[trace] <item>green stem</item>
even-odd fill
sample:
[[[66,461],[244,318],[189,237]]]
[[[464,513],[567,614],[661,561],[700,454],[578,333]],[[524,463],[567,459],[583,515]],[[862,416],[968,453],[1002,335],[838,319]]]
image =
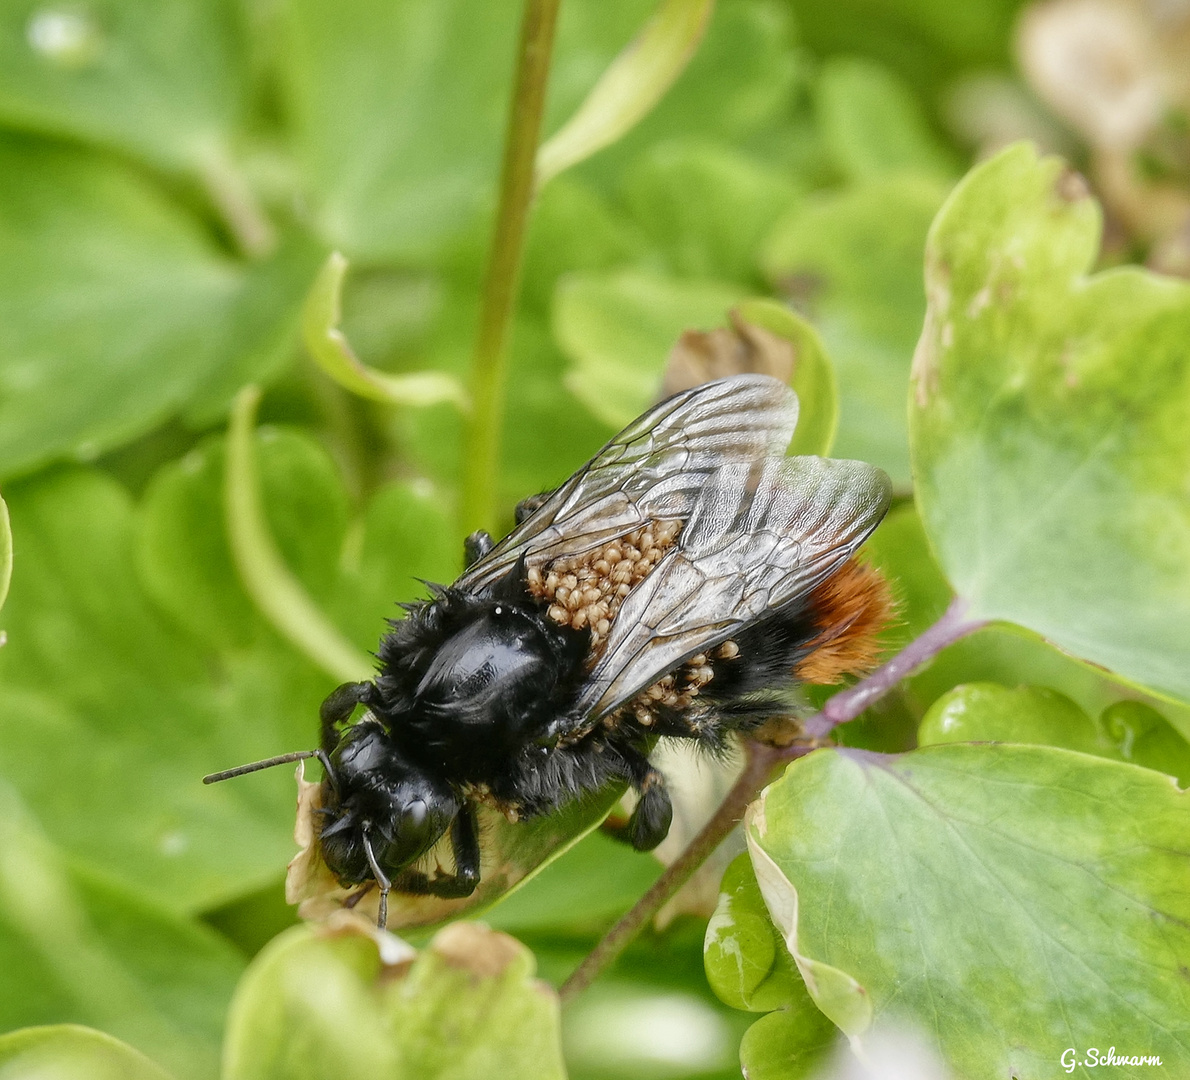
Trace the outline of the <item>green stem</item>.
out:
[[[555,26],[560,0],[526,0],[521,30],[515,86],[506,137],[498,213],[486,275],[479,327],[470,376],[472,409],[466,429],[461,519],[465,530],[492,529],[495,523],[497,469],[500,431],[503,416],[506,343],[517,294],[527,221],[534,187],[534,166],[539,140]]]

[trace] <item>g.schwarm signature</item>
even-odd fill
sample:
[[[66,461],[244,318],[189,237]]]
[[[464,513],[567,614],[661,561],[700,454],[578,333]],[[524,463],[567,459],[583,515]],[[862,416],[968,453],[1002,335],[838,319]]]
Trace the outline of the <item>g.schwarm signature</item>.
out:
[[[1105,1053],[1096,1048],[1088,1048],[1080,1061],[1076,1048],[1069,1048],[1064,1051],[1060,1060],[1067,1073],[1071,1073],[1080,1065],[1086,1068],[1094,1068],[1098,1066],[1162,1066],[1162,1059],[1157,1055],[1135,1055],[1117,1054],[1116,1049],[1113,1045]]]

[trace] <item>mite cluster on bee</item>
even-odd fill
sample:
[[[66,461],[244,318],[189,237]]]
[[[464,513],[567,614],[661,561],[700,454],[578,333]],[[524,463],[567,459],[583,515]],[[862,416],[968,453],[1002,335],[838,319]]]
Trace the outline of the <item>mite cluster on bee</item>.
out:
[[[634,586],[645,578],[677,540],[683,524],[680,520],[652,521],[606,544],[578,555],[556,559],[542,566],[529,566],[526,576],[527,589],[533,597],[546,603],[548,616],[560,625],[578,629],[589,628],[592,656],[598,655],[622,603]]]
[[[658,680],[628,705],[625,710],[643,727],[651,727],[658,721],[658,709],[682,710],[690,707],[703,689],[711,683],[715,676],[715,660],[729,661],[739,657],[739,647],[735,641],[728,640],[709,652],[696,654],[684,663],[677,671]],[[604,722],[610,726],[611,718]]]

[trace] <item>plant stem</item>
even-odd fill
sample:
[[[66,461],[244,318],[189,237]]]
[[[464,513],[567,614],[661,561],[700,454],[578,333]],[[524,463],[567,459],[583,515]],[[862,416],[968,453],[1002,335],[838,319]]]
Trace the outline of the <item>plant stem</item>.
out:
[[[204,157],[200,165],[200,174],[208,194],[240,251],[250,258],[262,258],[272,253],[278,243],[276,230],[249,183],[229,154],[221,148],[214,148]]]
[[[470,376],[471,413],[467,419],[462,500],[462,521],[465,531],[494,527],[500,430],[503,415],[506,343],[518,289],[525,234],[534,186],[534,165],[539,139],[555,27],[560,0],[526,0],[521,30],[515,86],[506,134],[499,207],[485,280],[479,326]]]
[[[824,738],[838,725],[854,719],[893,688],[900,681],[954,642],[987,625],[986,620],[969,620],[964,617],[968,601],[956,596],[941,617],[899,653],[854,686],[831,697],[820,712],[804,721],[801,726],[804,737],[815,739]]]
[[[713,816],[679,856],[634,906],[618,921],[562,985],[558,993],[565,1004],[589,986],[600,973],[616,959],[632,939],[691,876],[728,835],[778,767],[811,752],[834,727],[854,718],[896,686],[898,682],[947,646],[988,624],[984,621],[964,619],[967,602],[956,597],[941,617],[893,658],[855,686],[831,697],[821,711],[801,723],[800,741],[782,747],[748,740],[744,745],[746,756],[745,767]]]
[[[809,752],[814,748],[809,745],[781,748],[750,741],[745,744],[746,759],[744,768],[712,817],[677,858],[632,908],[612,928],[562,985],[559,992],[562,1002],[566,1003],[584,990],[601,972],[616,959],[632,939],[708,858],[742,818],[745,810],[763,788],[778,765]]]

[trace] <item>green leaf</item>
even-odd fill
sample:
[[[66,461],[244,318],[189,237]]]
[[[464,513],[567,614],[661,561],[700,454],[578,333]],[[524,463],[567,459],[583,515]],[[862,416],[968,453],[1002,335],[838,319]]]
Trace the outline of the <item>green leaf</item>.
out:
[[[935,99],[964,69],[1002,67],[1012,51],[1013,30],[1020,8],[1019,0],[982,0],[978,3],[957,5],[944,0],[891,0],[876,8],[867,0],[843,0],[826,8],[812,0],[796,0],[790,5],[806,47],[816,55],[869,55],[888,65],[927,99]]]
[[[444,401],[452,402],[462,408],[467,407],[467,396],[462,386],[453,376],[437,371],[393,375],[368,367],[359,361],[340,328],[342,288],[347,269],[347,260],[337,251],[330,255],[311,287],[303,308],[302,327],[306,347],[319,366],[333,379],[347,389],[363,397],[394,405],[429,405]]]
[[[39,1080],[75,1080],[81,1076],[92,1080],[170,1080],[169,1075],[132,1047],[102,1032],[75,1025],[63,1025],[29,1028],[0,1036],[0,1073],[7,1077],[35,1077]]]
[[[602,74],[574,114],[539,148],[536,165],[536,183],[542,187],[558,174],[618,140],[648,114],[684,70],[702,38],[713,8],[713,0],[661,0],[656,12]]]
[[[1190,787],[1190,743],[1155,709],[1141,702],[1128,700],[1114,703],[1104,710],[1100,718],[1100,727],[1115,744],[1119,754],[1123,759],[1176,777],[1181,787]]]
[[[5,223],[0,244],[0,474],[27,471],[65,453],[89,457],[147,429],[179,406],[213,363],[224,312],[235,296],[240,276],[232,263],[218,256],[199,228],[137,175],[113,162],[69,149],[3,139],[0,143],[0,173],[6,177],[0,200]]]
[[[762,892],[820,1007],[861,1041],[868,1026],[858,1008],[838,1014],[813,977],[818,966],[854,983],[853,1002],[867,1001],[872,1018],[914,1027],[938,1047],[956,1074],[968,1076],[1049,1076],[1066,1047],[1094,1047],[1110,1040],[1126,1054],[1158,1054],[1173,1073],[1190,1066],[1190,991],[1182,970],[1190,943],[1190,906],[1184,884],[1190,796],[1156,771],[1049,747],[950,745],[890,757],[856,750],[819,751],[792,765],[751,811],[748,838]]]
[[[200,431],[226,418],[235,394],[248,382],[271,384],[296,357],[301,305],[310,283],[326,253],[324,247],[303,231],[284,233],[276,250],[267,258],[258,259],[245,268],[238,293],[225,311],[225,325],[209,366],[185,401],[184,420],[189,427]]]
[[[89,5],[47,4],[37,0],[17,0],[4,5],[0,18],[0,118],[7,126],[87,140],[123,150],[158,165],[203,171],[223,166],[226,150],[242,120],[246,85],[237,6],[224,0],[162,0],[147,7],[132,0],[111,0]]]
[[[1023,144],[974,169],[956,190],[932,227],[927,253],[928,314],[915,362],[910,414],[916,495],[930,541],[953,587],[971,603],[971,616],[1012,621],[1040,633],[1064,649],[1163,694],[1190,701],[1190,671],[1185,663],[1185,642],[1190,636],[1190,506],[1183,488],[1190,452],[1184,433],[1190,422],[1190,285],[1128,267],[1088,276],[1099,245],[1099,209],[1058,159],[1041,159]]]
[[[826,146],[840,172],[851,181],[879,180],[897,172],[932,174],[948,179],[954,171],[932,134],[919,105],[907,86],[885,67],[865,59],[835,57],[824,64],[817,82],[817,116]]]
[[[594,830],[542,869],[540,873],[483,914],[484,921],[495,928],[523,936],[526,931],[558,928],[590,930],[593,942],[600,931],[625,912],[654,882],[662,870],[656,858],[644,858],[628,846],[599,830]]]
[[[1046,686],[1064,695],[1093,717],[1134,692],[1106,672],[1078,662],[1036,635],[1008,624],[983,629],[948,647],[926,667],[901,684],[901,696],[913,711],[914,728],[930,705],[960,683],[991,682],[1009,686],[1027,684]],[[900,621],[886,637],[889,650],[898,649],[939,618],[954,596],[930,551],[928,541],[915,507],[906,505],[891,512],[865,547],[867,554],[892,582]],[[1175,734],[1190,735],[1190,709],[1163,702],[1162,708]],[[1137,722],[1146,727],[1140,716],[1156,716],[1138,702]],[[1130,737],[1122,730],[1111,738],[1121,745]],[[876,747],[872,749],[907,749],[911,747]],[[1100,728],[1110,731],[1101,716]],[[873,724],[885,719],[872,715]]]
[[[921,723],[917,740],[923,746],[945,743],[991,741],[1055,746],[1105,757],[1118,757],[1117,752],[1092,719],[1077,704],[1058,692],[1043,687],[1025,686],[1010,688],[991,683],[974,683],[957,687],[934,702]]]
[[[515,37],[515,12],[505,6],[458,2],[436,5],[410,0],[392,4],[381,0],[300,0],[286,8],[285,82],[299,161],[311,194],[316,225],[328,243],[356,259],[424,258],[476,219],[492,186],[490,171],[495,160]]]
[[[617,428],[594,417],[568,386],[568,365],[545,320],[529,318],[518,321],[514,341],[514,355],[509,358],[509,385],[515,388],[505,411],[502,450],[501,491],[510,527],[512,506],[527,494],[549,490],[566,480],[615,434]]]
[[[556,283],[565,274],[575,270],[608,271],[648,258],[650,243],[629,216],[586,183],[572,175],[561,177],[546,188],[536,200],[527,235],[523,279],[523,308],[530,307],[536,311],[548,313]]]
[[[724,874],[717,906],[707,926],[704,944],[704,963],[708,982],[721,1001],[735,1008],[755,1012],[764,1012],[789,1006],[814,1008],[806,994],[805,987],[781,938],[776,932],[769,917],[746,852],[734,859]]]
[[[427,481],[394,481],[377,490],[347,536],[340,553],[338,581],[327,607],[353,642],[370,652],[375,649],[386,617],[394,617],[396,602],[425,594],[424,582],[449,583],[461,570],[461,552],[452,516],[441,494]]]
[[[869,461],[886,469],[898,487],[907,487],[910,481],[904,404],[905,386],[926,306],[918,269],[929,224],[945,193],[945,187],[921,177],[899,176],[809,198],[776,225],[762,252],[761,262],[768,279],[815,322],[835,366],[840,392],[839,430],[834,454]]]
[[[368,680],[373,675],[373,665],[339,630],[315,603],[289,569],[270,532],[263,508],[255,450],[255,415],[260,396],[259,388],[249,386],[236,398],[228,438],[225,508],[229,539],[235,564],[247,592],[274,629],[319,667],[340,681]]]
[[[195,911],[273,880],[292,853],[292,781],[285,775],[262,774],[253,784],[204,789],[197,779],[213,769],[312,744],[318,704],[333,685],[269,634],[249,649],[213,650],[184,633],[155,607],[137,577],[134,558],[136,517],[126,492],[97,472],[74,470],[9,488],[15,545],[22,560],[4,614],[10,641],[0,653],[0,774],[18,790],[53,840],[76,861],[174,910]],[[201,526],[221,531],[218,517]]]
[[[0,609],[2,609],[8,594],[13,570],[13,550],[10,519],[8,508],[4,499],[0,495]]]
[[[679,79],[654,109],[622,140],[582,166],[581,175],[599,178],[614,187],[627,164],[635,160],[645,148],[663,140],[690,138],[713,141],[747,151],[773,164],[785,164],[790,134],[790,113],[802,62],[796,47],[796,31],[788,6],[778,0],[751,0],[745,3],[727,1],[717,5],[702,44]],[[597,2],[592,9],[601,16],[604,5]]]
[[[718,282],[684,281],[641,271],[624,271],[613,274],[573,274],[558,285],[553,312],[553,334],[573,365],[566,384],[597,417],[618,429],[632,420],[659,396],[663,369],[671,349],[683,329],[721,325],[726,310],[745,297],[739,288]]]
[[[225,524],[224,493],[227,466],[226,439],[212,436],[179,460],[162,467],[151,480],[137,513],[136,559],[138,575],[155,602],[184,628],[218,652],[247,648],[267,635],[263,618],[243,589],[234,566]],[[256,432],[255,442],[267,527],[285,564],[317,602],[328,604],[338,599],[336,568],[348,528],[348,505],[341,479],[326,453],[307,436],[287,428],[263,427]],[[374,602],[369,607],[373,639],[382,623]]]
[[[385,956],[379,943],[354,925],[332,935],[327,929],[301,925],[275,938],[252,962],[236,990],[229,1013],[225,1042],[223,1080],[284,1078],[290,1080],[358,1076],[394,1076],[397,1049],[391,1044],[378,992],[387,961],[392,965],[410,960],[414,951],[397,938],[388,938]]]
[[[0,783],[0,1009],[0,1029],[67,1020],[100,1026],[161,1061],[183,1078],[211,1077],[217,1072],[225,1003],[244,965],[241,957],[211,931],[173,916],[142,899],[137,893],[90,874],[70,870],[8,785]]]
[[[293,119],[297,152],[318,232],[351,259],[413,261],[439,258],[480,235],[494,197],[515,53],[519,7],[473,0],[301,0],[285,7],[286,49],[282,57],[287,110]],[[639,0],[604,0],[593,5],[565,5],[559,24],[550,81],[550,115],[570,113],[639,26],[645,9]]]
[[[569,802],[552,813],[513,823],[496,810],[481,804],[477,808],[479,830],[482,837],[480,882],[469,896],[451,899],[397,892],[389,894],[386,925],[395,930],[421,929],[441,926],[450,919],[478,914],[521,887],[600,824],[624,792],[624,785],[613,785]],[[343,887],[322,859],[318,850],[316,816],[323,800],[319,784],[304,780],[304,770],[299,767],[298,813],[295,834],[301,849],[290,865],[286,881],[286,897],[305,919],[326,919],[350,911],[374,923],[378,920],[379,894],[375,887]],[[441,864],[450,860],[450,837],[444,837],[428,856]]]
[[[899,647],[921,634],[942,615],[953,598],[953,594],[933,559],[919,516],[912,505],[904,505],[890,512],[865,546],[865,551],[875,565],[892,581],[898,603],[898,625],[895,640]]]
[[[756,256],[761,241],[794,200],[794,187],[783,171],[760,163],[750,156],[713,142],[668,140],[651,148],[633,162],[621,183],[622,199],[644,233],[652,239],[676,276],[753,282],[757,276]]]
[[[449,256],[457,244],[487,244],[484,225],[494,196],[511,86],[519,7],[472,0],[300,0],[286,7],[287,47],[282,58],[288,110],[293,119],[297,151],[320,235],[352,259],[412,261]],[[639,0],[604,0],[597,5],[563,5],[550,74],[549,120],[556,124],[572,112],[639,26],[648,8]]]
[[[286,1080],[373,1076],[427,1080],[452,1080],[478,1076],[563,1078],[556,995],[534,979],[533,955],[513,939],[475,924],[457,923],[443,931],[419,955],[394,936],[368,930],[361,920],[344,918],[332,929],[297,928],[274,940],[253,963],[237,991],[228,1022],[224,1080]]]
[[[791,342],[795,347],[794,370],[790,383],[799,398],[798,424],[787,452],[791,455],[830,455],[838,424],[838,393],[833,368],[820,338],[814,327],[788,307],[768,299],[745,300],[734,311],[745,323],[762,328]]]
[[[821,1069],[828,1054],[839,1041],[839,1031],[803,992],[804,1004],[775,1011],[757,1020],[744,1035],[740,1047],[740,1063],[748,1080],[795,1080],[822,1075]]]
[[[440,932],[409,970],[408,983],[397,992],[389,989],[389,1011],[393,1034],[401,1049],[403,1074],[411,1078],[438,1077],[462,1080],[478,1076],[523,1077],[527,1080],[564,1080],[566,1074],[561,1054],[558,999],[552,988],[534,978],[536,965],[532,954],[516,940],[478,924],[456,923]],[[454,1038],[446,1042],[439,1016],[449,1014]]]

